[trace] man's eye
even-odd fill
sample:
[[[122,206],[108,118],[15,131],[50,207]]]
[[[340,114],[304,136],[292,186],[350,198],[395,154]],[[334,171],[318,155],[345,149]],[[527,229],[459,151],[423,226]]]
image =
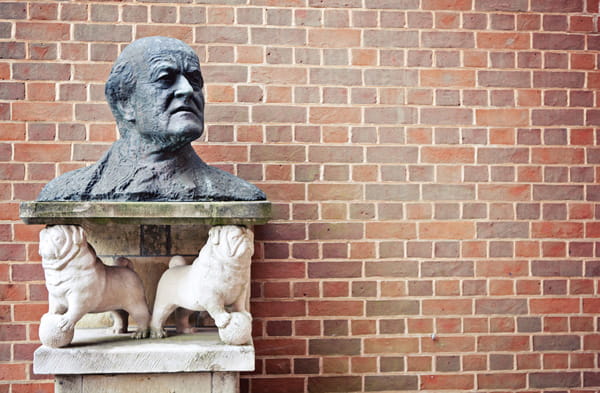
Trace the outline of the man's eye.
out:
[[[174,81],[174,77],[173,74],[169,73],[163,73],[158,76],[157,81],[161,82],[162,83],[171,83]]]
[[[197,71],[186,74],[186,77],[194,89],[199,90],[201,90],[203,86],[203,80],[201,75],[199,71]]]

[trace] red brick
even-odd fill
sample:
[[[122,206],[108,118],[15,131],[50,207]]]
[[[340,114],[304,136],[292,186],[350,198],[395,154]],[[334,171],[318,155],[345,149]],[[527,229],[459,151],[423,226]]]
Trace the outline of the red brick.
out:
[[[459,299],[447,300],[443,299],[431,300],[426,299],[422,301],[422,311],[423,315],[432,315],[436,316],[445,315],[469,315],[473,313],[473,304],[471,300],[463,299]]]
[[[413,223],[398,223],[376,222],[366,224],[366,237],[370,239],[412,239],[416,238],[416,225]]]
[[[476,112],[476,120],[478,125],[483,126],[527,126],[529,123],[529,115],[527,110],[513,109],[478,109]]]
[[[42,315],[48,312],[48,308],[47,304],[14,304],[14,321],[38,321],[41,319]]]
[[[302,355],[306,354],[306,339],[301,339],[288,338],[282,339],[275,339],[271,338],[267,339],[261,338],[254,338],[254,343],[256,350],[256,356],[279,356]]]
[[[432,222],[428,223],[424,222],[419,224],[419,239],[472,239],[475,235],[475,227],[474,223],[468,222],[449,222]]]
[[[307,392],[310,393],[343,392],[339,388],[352,392],[361,390],[361,382],[362,380],[360,376],[325,376],[321,377],[308,377]],[[324,0],[320,0],[321,4]]]
[[[584,11],[583,0],[575,0],[563,2],[556,2],[549,0],[532,0],[531,5],[531,11],[540,12],[548,12],[546,13],[555,12],[559,13],[576,12],[580,12]]]
[[[530,299],[530,312],[536,314],[559,314],[574,313],[576,314],[580,312],[580,303],[579,299],[573,298],[574,299],[564,298],[549,298],[545,299]]]
[[[3,364],[2,368],[0,368],[0,380],[5,380],[3,381],[10,380],[15,381],[26,380],[26,364],[21,364],[17,363],[15,364]]]
[[[347,29],[310,29],[308,35],[308,42],[309,46],[313,47],[336,48],[347,48],[360,46],[361,35],[359,30]],[[335,36],[334,40],[330,39]]]
[[[486,32],[477,32],[477,47],[484,49],[511,49],[518,50],[529,49],[530,45],[530,38],[529,34],[522,33]]]
[[[479,190],[478,197],[479,200],[506,201],[529,201],[531,197],[531,187],[528,185],[494,185],[480,184],[478,190]]]
[[[501,260],[488,260],[484,261],[476,261],[476,275],[479,277],[510,277],[529,276],[529,263],[525,260],[511,260],[507,261]]]
[[[422,47],[431,48],[473,48],[475,43],[473,32],[439,32],[423,32],[421,36],[422,43]]]
[[[424,0],[421,7],[425,10],[458,10],[467,11],[472,9],[472,0]]]
[[[13,66],[13,78],[17,80],[69,80],[71,72],[69,64],[47,63],[15,63]]]
[[[303,301],[256,301],[252,302],[251,307],[253,316],[258,318],[273,317],[285,318],[288,317],[300,317],[306,315],[306,302],[302,300]]]
[[[584,227],[582,223],[558,222],[542,222],[538,223],[534,222],[532,225],[532,236],[535,238],[579,238],[583,237]]]
[[[524,373],[495,373],[493,374],[481,374],[477,375],[477,383],[479,388],[484,389],[508,389],[509,391],[519,389],[526,388],[527,375]]]
[[[74,36],[76,41],[98,41],[121,42],[130,42],[132,38],[132,31],[131,26],[110,24],[74,24]]]
[[[427,163],[474,163],[475,151],[472,147],[430,147],[424,146],[421,150],[421,161]]]
[[[136,34],[135,39],[163,34],[164,34],[165,25],[157,24],[141,25],[139,23],[136,27]],[[188,27],[173,25],[169,25],[169,36],[186,42],[192,42],[193,38],[193,27]],[[120,41],[120,37],[110,35],[107,41],[116,42]],[[130,34],[129,30],[123,30],[123,34],[128,35]],[[122,26],[126,28],[130,26]]]
[[[305,275],[305,264],[302,262],[262,262],[258,263],[254,263],[252,266],[253,277],[257,279],[280,279],[303,278]]]
[[[419,35],[417,31],[386,30],[365,30],[364,35],[364,46],[369,47],[384,48],[388,47],[397,48],[418,47],[419,39]]]
[[[321,261],[317,262],[308,262],[308,278],[357,278],[361,277],[362,267],[362,262],[328,262]]]
[[[376,354],[383,353],[413,353],[418,352],[419,342],[417,338],[412,337],[408,338],[402,337],[398,337],[394,338],[364,338],[364,349],[365,353],[372,353]]]
[[[363,316],[364,312],[363,310],[364,306],[362,301],[308,301],[308,314],[311,316]]]
[[[420,389],[425,390],[468,390],[474,388],[474,376],[466,374],[446,374],[444,375],[422,375],[421,378]]]
[[[533,87],[538,88],[580,88],[584,87],[586,76],[584,72],[562,72],[538,71],[533,73]]]
[[[70,28],[69,24],[63,23],[50,23],[28,22],[17,22],[16,25],[15,35],[16,39],[42,41],[66,41],[69,37]]]
[[[12,384],[12,393],[54,393],[54,383],[20,383],[18,384]]]
[[[273,84],[281,84],[286,85],[290,84],[305,83],[307,80],[307,73],[305,69],[284,67],[268,66],[258,66],[252,68],[250,81],[255,82]]]
[[[257,45],[270,45],[293,46],[301,46],[306,45],[306,34],[304,29],[289,28],[283,29],[272,28],[252,27],[250,30],[250,43]]]
[[[309,121],[312,123],[321,124],[337,124],[356,123],[360,123],[361,119],[361,113],[360,108],[344,107],[310,107]]]
[[[585,47],[585,35],[573,34],[543,33],[533,33],[533,48],[547,50],[583,50]]]
[[[584,164],[584,150],[577,148],[552,148],[547,147],[543,148],[532,148],[532,162],[538,164]]]
[[[34,162],[58,162],[69,161],[70,157],[70,146],[66,145],[52,144],[15,144],[15,160],[19,161]]]
[[[426,69],[420,71],[421,86],[442,87],[474,87],[476,82],[474,71],[464,70],[436,70]]]
[[[492,298],[487,299],[477,299],[476,302],[475,310],[478,315],[491,314],[518,315],[522,315],[527,313],[527,301],[524,299],[512,299]]]
[[[477,352],[509,352],[526,351],[530,349],[529,336],[521,336],[511,335],[507,336],[501,335],[492,335],[488,336],[479,336],[477,340]]]

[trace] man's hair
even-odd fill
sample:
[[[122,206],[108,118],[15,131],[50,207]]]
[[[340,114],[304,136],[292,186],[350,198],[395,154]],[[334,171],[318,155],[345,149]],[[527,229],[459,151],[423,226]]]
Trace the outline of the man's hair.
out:
[[[133,94],[135,90],[137,80],[135,67],[143,61],[148,61],[150,57],[148,51],[159,51],[160,55],[160,48],[171,50],[177,49],[184,50],[196,56],[194,52],[188,45],[181,41],[173,38],[157,36],[153,37],[146,37],[135,41],[130,44],[124,49],[115,62],[105,85],[105,94],[107,101],[116,120],[121,135],[124,136],[129,130],[122,108],[119,104],[125,104]]]

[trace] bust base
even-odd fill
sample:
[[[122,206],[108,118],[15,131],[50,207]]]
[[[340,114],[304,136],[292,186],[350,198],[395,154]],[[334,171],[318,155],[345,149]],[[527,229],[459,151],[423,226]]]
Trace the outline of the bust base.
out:
[[[66,348],[39,347],[34,353],[34,372],[38,374],[56,374],[55,389],[56,393],[108,393],[153,392],[236,393],[239,389],[239,371],[254,371],[254,345],[226,345],[221,342],[215,329],[201,328],[194,334],[175,335],[162,339],[133,340],[128,334],[106,334],[106,329],[76,329],[74,341]]]

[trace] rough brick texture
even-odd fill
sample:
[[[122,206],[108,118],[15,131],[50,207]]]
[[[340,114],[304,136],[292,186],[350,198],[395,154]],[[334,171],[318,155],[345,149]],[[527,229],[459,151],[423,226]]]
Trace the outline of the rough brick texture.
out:
[[[103,95],[103,83],[119,50],[133,39],[157,34],[182,38],[196,50],[203,65],[208,103],[206,136],[194,145],[205,160],[260,185],[273,203],[274,221],[256,229],[257,249],[253,270],[252,301],[255,318],[256,372],[242,375],[242,391],[255,393],[409,391],[593,392],[600,390],[598,325],[600,258],[600,136],[600,96],[598,0],[233,0],[21,1],[0,1],[0,392],[52,392],[52,377],[32,374],[32,353],[36,346],[39,315],[46,309],[46,295],[37,248],[37,227],[27,227],[18,220],[18,201],[33,198],[48,179],[97,159],[117,134]]]

